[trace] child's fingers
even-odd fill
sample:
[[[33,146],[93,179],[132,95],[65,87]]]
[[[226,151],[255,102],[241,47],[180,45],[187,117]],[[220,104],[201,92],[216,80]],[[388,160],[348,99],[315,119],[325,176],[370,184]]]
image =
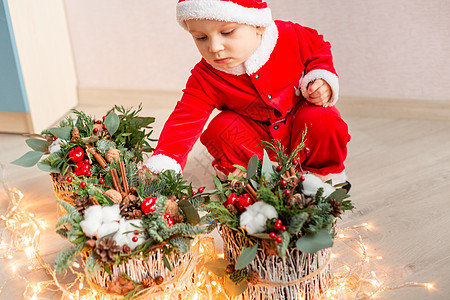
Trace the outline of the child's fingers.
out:
[[[323,80],[319,79],[316,80],[308,85],[308,89],[307,91],[310,96],[315,92],[322,86],[323,86],[324,82]]]
[[[324,95],[329,94],[329,90],[328,90],[326,85],[322,85],[312,93],[309,94],[309,97],[314,98],[321,97],[319,96]]]
[[[331,93],[326,89],[325,88],[325,92],[319,94],[318,96],[314,97],[308,97],[308,101],[316,105],[323,105],[327,103],[330,99],[331,97]]]

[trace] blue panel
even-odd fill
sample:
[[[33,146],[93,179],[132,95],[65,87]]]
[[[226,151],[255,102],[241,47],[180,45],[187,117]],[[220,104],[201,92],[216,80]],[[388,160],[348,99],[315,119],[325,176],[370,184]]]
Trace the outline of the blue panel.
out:
[[[0,0],[0,112],[29,112],[29,107],[19,60],[11,22],[7,0]]]

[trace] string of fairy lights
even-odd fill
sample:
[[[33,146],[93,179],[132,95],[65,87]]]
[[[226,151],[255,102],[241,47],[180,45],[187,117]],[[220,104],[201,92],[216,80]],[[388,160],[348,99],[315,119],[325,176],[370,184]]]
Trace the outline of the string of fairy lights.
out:
[[[41,233],[49,227],[44,221],[40,220],[33,214],[24,209],[21,202],[24,197],[23,193],[18,189],[9,187],[6,181],[6,168],[0,164],[0,178],[3,189],[7,195],[8,205],[6,212],[0,216],[0,259],[5,262],[8,267],[6,272],[10,272],[10,276],[4,276],[7,280],[0,284],[0,297],[6,287],[15,280],[21,280],[24,285],[23,299],[43,299],[46,292],[60,293],[61,299],[97,299],[97,292],[91,289],[86,282],[82,266],[75,261],[68,272],[71,279],[68,283],[62,283],[54,270],[42,257],[39,250]],[[322,295],[321,299],[343,300],[348,299],[373,299],[384,291],[410,287],[433,289],[433,283],[407,282],[400,285],[388,285],[390,276],[376,264],[384,258],[379,255],[369,255],[367,246],[362,237],[361,231],[371,230],[371,225],[364,223],[360,225],[344,228],[336,227],[336,240],[334,250],[339,246],[347,251],[355,252],[354,262],[350,263],[338,260],[341,255],[337,252],[332,254],[333,278],[328,288]],[[195,280],[194,290],[188,292],[191,300],[212,299],[228,299],[224,292],[220,278],[209,272],[202,266],[197,266],[201,271]],[[196,239],[195,243],[200,243],[200,255],[204,256],[203,262],[224,256],[216,253],[213,238]],[[31,271],[44,272],[47,280],[38,282],[34,282],[29,275]],[[168,294],[161,299],[170,299]],[[42,274],[39,278],[43,278]]]

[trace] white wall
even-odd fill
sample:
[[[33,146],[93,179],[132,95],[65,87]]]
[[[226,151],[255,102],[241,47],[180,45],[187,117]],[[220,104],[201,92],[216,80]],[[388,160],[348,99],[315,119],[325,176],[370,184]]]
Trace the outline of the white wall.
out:
[[[415,99],[450,100],[450,17],[450,5],[448,0],[377,0],[349,0],[345,1],[325,0],[312,1],[296,0],[268,0],[275,18],[295,21],[317,29],[331,42],[336,66],[341,79],[341,95]],[[189,35],[175,21],[175,0],[136,0],[132,1],[118,0],[65,0],[79,84],[82,87],[96,87],[117,89],[168,90],[181,90],[184,86],[191,67],[198,61],[199,55]]]

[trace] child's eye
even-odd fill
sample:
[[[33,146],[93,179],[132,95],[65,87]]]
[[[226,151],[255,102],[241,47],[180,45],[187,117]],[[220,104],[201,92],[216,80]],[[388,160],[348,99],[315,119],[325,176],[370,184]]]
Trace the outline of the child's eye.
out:
[[[206,40],[207,37],[206,36],[202,36],[200,37],[193,37],[197,40],[201,40],[199,41],[203,40]]]
[[[234,29],[230,30],[227,31],[221,33],[224,35],[229,35],[234,32]]]

